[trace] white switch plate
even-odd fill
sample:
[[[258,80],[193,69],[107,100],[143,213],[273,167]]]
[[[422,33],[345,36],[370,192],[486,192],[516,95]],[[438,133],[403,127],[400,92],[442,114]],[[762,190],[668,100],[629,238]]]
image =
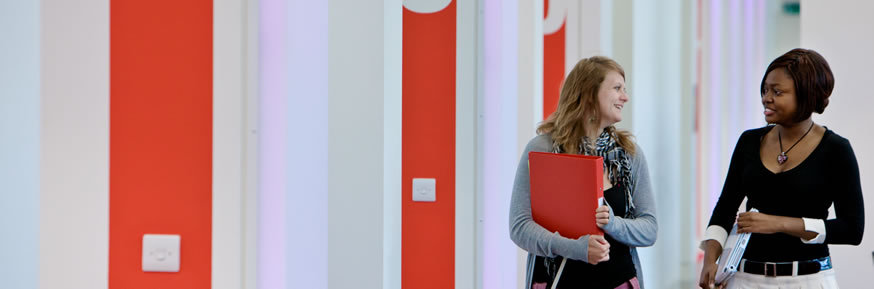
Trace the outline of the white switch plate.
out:
[[[426,202],[436,202],[436,179],[432,178],[413,178],[413,188],[412,192],[413,196],[413,201]]]
[[[143,234],[142,269],[145,272],[179,272],[180,264],[180,251],[181,235],[148,234]]]

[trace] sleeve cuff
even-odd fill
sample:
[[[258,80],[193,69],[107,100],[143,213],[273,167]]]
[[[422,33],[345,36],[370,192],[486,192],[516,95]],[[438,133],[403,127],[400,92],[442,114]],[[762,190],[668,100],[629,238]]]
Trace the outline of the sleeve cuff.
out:
[[[704,247],[704,242],[708,240],[714,240],[718,242],[720,246],[724,248],[725,242],[728,236],[728,234],[726,230],[720,226],[716,225],[711,225],[706,229],[704,238],[699,246],[703,251]]]
[[[816,237],[810,240],[805,240],[801,237],[801,241],[806,244],[823,244],[825,240],[826,236],[825,224],[823,220],[819,219],[802,218],[804,226],[804,230],[809,232],[813,232],[818,233]]]

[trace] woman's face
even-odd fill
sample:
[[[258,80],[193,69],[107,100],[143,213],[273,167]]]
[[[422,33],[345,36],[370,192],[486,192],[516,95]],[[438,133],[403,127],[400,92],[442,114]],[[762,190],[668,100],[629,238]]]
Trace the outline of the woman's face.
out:
[[[604,81],[601,83],[598,95],[600,106],[600,112],[601,118],[600,123],[601,127],[606,127],[614,124],[622,120],[622,115],[621,113],[625,103],[629,100],[629,98],[626,92],[624,77],[616,71],[610,71],[605,77]]]
[[[785,124],[792,122],[797,110],[797,105],[793,79],[792,79],[784,68],[777,68],[768,73],[765,80],[764,89],[761,100],[764,107],[764,112],[766,123]]]

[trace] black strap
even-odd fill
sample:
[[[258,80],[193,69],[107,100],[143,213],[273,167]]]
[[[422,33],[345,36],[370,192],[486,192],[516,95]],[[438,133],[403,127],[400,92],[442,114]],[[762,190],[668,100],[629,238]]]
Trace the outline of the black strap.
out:
[[[785,263],[775,263],[751,261],[747,260],[744,264],[743,271],[747,273],[770,276],[792,276],[793,272],[792,271],[793,265],[791,262]],[[817,273],[821,271],[821,263],[815,260],[808,261],[798,261],[798,275],[805,275]]]

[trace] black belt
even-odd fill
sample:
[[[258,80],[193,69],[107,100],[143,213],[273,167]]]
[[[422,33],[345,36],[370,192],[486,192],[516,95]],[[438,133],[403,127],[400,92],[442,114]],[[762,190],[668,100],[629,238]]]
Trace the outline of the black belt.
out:
[[[832,269],[830,258],[829,256],[812,260],[792,262],[764,262],[752,261],[744,259],[741,266],[743,272],[773,277],[782,276],[793,276],[793,263],[797,263],[797,275],[803,275],[814,274],[824,270]]]

